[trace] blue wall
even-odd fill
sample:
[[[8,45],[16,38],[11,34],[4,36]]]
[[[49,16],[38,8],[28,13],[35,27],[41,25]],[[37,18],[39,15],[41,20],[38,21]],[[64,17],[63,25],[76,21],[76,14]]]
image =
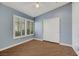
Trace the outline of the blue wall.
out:
[[[36,17],[35,20],[35,37],[41,39],[43,39],[43,19],[40,17]]]
[[[58,16],[61,18],[60,25],[60,41],[64,43],[72,44],[72,4],[70,3],[66,5],[56,9],[44,14],[39,16],[35,18],[35,35],[36,33],[35,37],[42,39],[43,37],[43,24],[42,26],[43,22],[42,21],[46,19],[47,19]],[[34,18],[25,14],[13,9],[3,5],[0,3],[0,48],[3,48],[11,45],[16,44],[20,42],[24,41],[30,38],[33,38],[35,36],[29,36],[19,39],[13,39],[13,25],[12,16],[15,14],[26,18],[34,20]]]
[[[0,48],[3,48],[17,43],[21,42],[30,38],[33,38],[35,36],[28,36],[24,38],[18,39],[13,39],[13,23],[12,18],[14,14],[21,16],[26,18],[31,19],[33,20],[34,18],[25,14],[22,13],[13,9],[8,7],[1,4],[0,5]]]
[[[72,3],[68,3],[68,4],[58,8],[54,10],[52,10],[46,13],[35,18],[35,31],[36,37],[42,39],[43,37],[43,24],[42,26],[43,23],[42,22],[43,20],[55,17],[58,17],[56,16],[60,17],[60,42],[70,44],[72,44]]]

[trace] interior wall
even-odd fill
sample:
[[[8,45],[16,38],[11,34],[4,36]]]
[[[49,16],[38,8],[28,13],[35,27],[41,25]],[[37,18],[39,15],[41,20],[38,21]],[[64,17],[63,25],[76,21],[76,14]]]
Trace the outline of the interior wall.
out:
[[[46,13],[36,17],[35,20],[35,32],[36,36],[34,36],[40,39],[43,39],[43,20],[45,20],[55,17],[60,17],[60,42],[63,43],[72,44],[72,3],[69,3],[65,5],[54,10],[52,10]],[[51,26],[52,28],[52,25]]]
[[[35,36],[31,35],[33,36],[28,36],[23,38],[17,39],[13,39],[13,19],[12,19],[14,14],[15,15],[21,16],[26,18],[31,19],[33,20],[34,18],[25,14],[13,9],[1,4],[0,2],[0,49],[3,48],[7,47],[11,45],[16,44],[20,42],[24,41],[30,38],[33,38]]]
[[[72,4],[72,44],[74,48],[78,53],[79,49],[79,2],[75,2],[73,3]]]

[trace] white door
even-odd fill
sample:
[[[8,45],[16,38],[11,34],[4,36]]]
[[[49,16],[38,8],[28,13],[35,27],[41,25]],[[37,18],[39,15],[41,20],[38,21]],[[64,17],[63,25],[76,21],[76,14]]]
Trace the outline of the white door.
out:
[[[54,17],[56,18],[48,19],[44,20],[43,23],[43,39],[47,41],[55,42],[59,43],[59,17]]]

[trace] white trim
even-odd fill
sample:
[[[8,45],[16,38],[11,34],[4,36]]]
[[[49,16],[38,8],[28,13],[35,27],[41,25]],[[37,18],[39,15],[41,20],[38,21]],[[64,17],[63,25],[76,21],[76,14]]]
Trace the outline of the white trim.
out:
[[[32,39],[36,40],[43,41],[43,39],[35,38]]]
[[[25,37],[35,35],[33,34],[28,34],[30,35],[26,35],[15,37],[13,38],[17,39]]]
[[[24,43],[27,42],[31,41],[32,40],[34,39],[32,38],[30,39],[28,39],[22,42],[15,44],[9,46],[4,48],[1,48],[0,51],[2,51],[13,47]]]
[[[58,43],[61,45],[72,47],[72,45],[65,43],[60,43],[62,42]]]
[[[78,51],[72,46],[73,49],[78,56],[79,56],[79,51]]]
[[[76,50],[72,45],[64,43],[60,43],[60,45],[62,45],[72,47],[76,54],[79,56],[79,51]]]
[[[60,30],[60,17],[56,17],[52,18],[49,20],[56,19],[58,20],[58,26],[59,30],[58,28],[58,34],[57,32],[58,36],[58,39],[55,41],[50,41],[52,42],[61,43],[59,42],[60,40],[60,32],[59,34]],[[45,34],[45,29],[44,31],[45,27],[43,30],[43,40],[49,41],[51,40],[45,39],[46,35]],[[43,26],[44,28],[46,24],[46,20],[44,20],[43,22]],[[50,34],[51,34],[51,33],[50,32]]]
[[[26,35],[26,36],[30,36],[35,34],[28,34],[30,35]]]
[[[51,42],[53,42],[55,41],[51,41],[44,39],[43,40]],[[59,41],[57,42],[54,43],[61,43]]]
[[[26,27],[27,21],[30,21],[31,22],[34,23],[34,21],[30,19],[26,19],[26,18],[17,15],[13,15],[13,39],[22,38],[23,37],[34,35],[34,31],[33,34],[31,34],[31,23],[30,23],[30,34],[28,35],[26,33],[28,32],[26,30],[27,30],[27,27]],[[25,22],[25,35],[22,35],[22,31],[21,31],[21,36],[18,36],[17,37],[15,36],[15,18],[20,18],[20,21],[24,21]],[[22,29],[21,30],[22,30]]]
[[[14,18],[21,18],[19,19],[22,23],[23,20],[25,23],[25,19],[22,17],[17,15],[13,15],[13,39],[15,39],[25,37],[25,35],[22,35],[22,31],[21,34],[21,36],[17,36],[16,38],[15,34],[15,21],[16,19]],[[22,29],[21,28],[21,30],[22,30]]]
[[[24,35],[22,36],[14,37],[14,39],[19,39],[20,38],[27,37]]]
[[[28,42],[34,39],[35,40],[43,41],[43,39],[34,38],[30,38],[32,39],[29,39],[19,43],[8,46],[9,47],[1,48],[0,51],[1,51],[11,48],[24,43],[27,42]],[[60,43],[58,44],[67,46],[72,47],[76,54],[79,56],[79,53],[72,45],[64,43]]]

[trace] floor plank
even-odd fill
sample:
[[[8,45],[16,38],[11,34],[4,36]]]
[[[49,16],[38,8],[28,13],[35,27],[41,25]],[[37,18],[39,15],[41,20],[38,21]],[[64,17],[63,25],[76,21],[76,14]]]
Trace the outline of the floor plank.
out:
[[[0,52],[0,56],[77,56],[77,55],[71,47],[60,45],[56,43],[53,43],[45,41],[31,40],[33,41],[30,41],[26,43],[24,43],[15,47],[5,50]]]

